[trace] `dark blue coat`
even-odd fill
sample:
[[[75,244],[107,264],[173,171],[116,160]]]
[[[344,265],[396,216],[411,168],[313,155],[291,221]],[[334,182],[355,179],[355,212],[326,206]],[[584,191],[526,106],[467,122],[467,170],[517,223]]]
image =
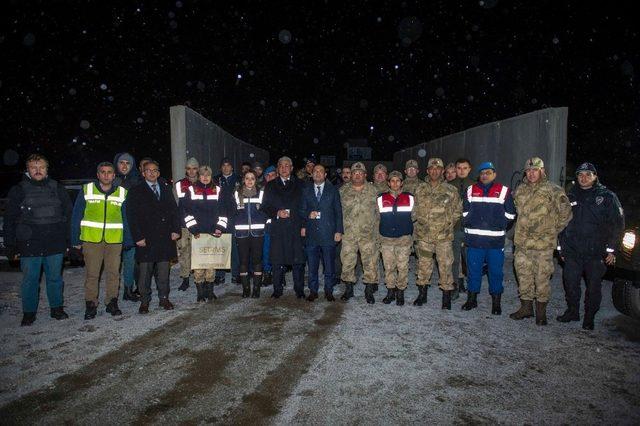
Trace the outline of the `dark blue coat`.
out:
[[[304,186],[302,194],[302,202],[300,212],[306,232],[305,246],[330,246],[336,244],[334,240],[334,233],[344,233],[343,226],[342,207],[339,193],[336,187],[327,180],[325,180],[323,191],[319,202],[315,194],[316,188],[315,184],[308,184]],[[318,210],[321,214],[319,219],[309,219],[309,212]]]

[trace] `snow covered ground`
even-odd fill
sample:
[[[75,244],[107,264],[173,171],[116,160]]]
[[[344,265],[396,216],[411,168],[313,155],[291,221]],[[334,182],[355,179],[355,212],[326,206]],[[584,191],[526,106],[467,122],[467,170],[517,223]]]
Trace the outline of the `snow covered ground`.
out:
[[[137,315],[137,304],[121,301],[122,317],[106,315],[102,303],[95,321],[83,321],[83,269],[68,269],[64,271],[66,308],[71,318],[63,322],[50,319],[44,290],[37,321],[32,327],[20,327],[19,272],[0,271],[0,417],[2,424],[197,423],[325,424],[488,423],[517,424],[599,423],[640,424],[640,325],[617,312],[612,306],[609,281],[604,284],[603,303],[593,332],[582,331],[579,323],[559,324],[554,317],[565,308],[559,268],[554,275],[549,327],[537,327],[533,320],[513,321],[507,316],[519,306],[510,259],[506,266],[503,316],[490,316],[490,300],[485,282],[478,309],[467,313],[459,310],[465,295],[455,302],[452,311],[441,311],[439,290],[431,288],[427,306],[420,308],[410,305],[417,292],[412,279],[405,307],[382,304],[383,288],[373,306],[365,304],[360,285],[350,303],[318,301],[311,303],[295,299],[289,283],[281,300],[270,299],[271,288],[264,289],[261,300],[241,299],[239,286],[228,284],[215,289],[220,298],[213,304],[195,304],[195,287],[181,293],[174,288],[180,283],[176,267],[172,271],[174,311],[158,310],[156,298],[148,316]]]

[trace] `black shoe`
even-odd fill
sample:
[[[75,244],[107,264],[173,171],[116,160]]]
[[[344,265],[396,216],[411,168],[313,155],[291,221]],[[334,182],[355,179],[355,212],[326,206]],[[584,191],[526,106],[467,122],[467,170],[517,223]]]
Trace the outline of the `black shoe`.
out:
[[[283,295],[282,290],[274,290],[272,294],[271,293],[271,298],[279,299],[279,298]]]
[[[239,276],[232,276],[232,284],[241,284],[241,277]]]
[[[474,293],[469,291],[467,294],[468,297],[466,302],[462,306],[462,310],[468,311],[477,308],[477,293]]]
[[[332,293],[325,293],[325,299],[330,302],[336,301],[335,300],[335,298]]]
[[[566,311],[563,314],[556,317],[557,321],[564,323],[567,323],[573,321],[578,321],[580,320],[580,316],[578,308],[574,307],[568,307]]]
[[[354,297],[354,290],[353,292],[354,283],[349,282],[345,282],[345,290],[342,296],[341,295],[341,300],[346,301],[347,301],[351,298]]]
[[[212,302],[217,299],[217,297],[214,292],[214,286],[212,282],[205,282],[205,296],[208,302]]]
[[[260,296],[260,292],[262,285],[262,281],[263,275],[253,275],[253,285],[251,294],[251,298],[259,298]]]
[[[185,277],[182,282],[178,289],[178,290],[182,291],[186,291],[189,287],[190,283],[189,282],[189,277]]]
[[[586,317],[583,321],[582,328],[586,330],[594,330],[594,322],[592,321],[587,321]]]
[[[384,305],[385,304],[389,304],[396,299],[396,289],[394,288],[388,288],[387,290],[387,294],[383,300]]]
[[[96,317],[97,313],[97,305],[91,301],[86,301],[86,308],[84,316],[84,319],[87,320],[93,319]]]
[[[458,281],[458,289],[460,293],[464,293],[467,292],[467,288],[465,286],[465,279],[463,278],[459,278]]]
[[[421,285],[423,286],[418,286],[419,292],[419,293],[416,299],[414,300],[413,305],[416,306],[421,306],[425,303],[427,302],[428,294],[428,286],[426,285]]]
[[[67,319],[70,317],[68,315],[64,310],[62,306],[61,307],[51,308],[50,310],[50,314],[51,318],[53,318],[57,320],[62,320]]]
[[[272,273],[270,272],[264,272],[262,276],[262,286],[266,287],[272,285]]]
[[[305,299],[306,296],[305,295],[304,291],[300,292],[302,293],[296,293],[297,300],[298,299]]]
[[[442,307],[440,307],[444,310],[451,310],[451,306],[452,296],[453,291],[451,290],[444,290],[442,296]]]
[[[314,292],[310,292],[309,296],[306,299],[307,301],[312,302],[318,299],[318,293]]]
[[[501,310],[501,294],[493,294],[491,295],[492,301],[492,307],[491,314],[494,315],[501,315],[502,311]]]
[[[125,287],[123,295],[123,300],[134,302],[138,302],[140,301],[140,297],[139,293],[137,294],[130,288],[129,287]]]
[[[133,290],[132,294],[133,292],[134,297],[138,297],[136,298],[141,299],[141,295],[138,288],[137,287]]]
[[[195,283],[196,288],[197,292],[197,302],[204,302],[206,301],[205,292],[205,283]]]
[[[112,298],[110,302],[107,304],[106,308],[106,312],[111,314],[113,316],[117,316],[122,315],[122,313],[118,306],[117,299],[118,298]]]
[[[379,285],[376,283],[374,284],[373,285],[373,293],[376,293],[378,290],[379,289]]]
[[[373,304],[375,303],[374,292],[374,284],[365,284],[365,298],[367,303],[369,304]]]
[[[21,326],[30,326],[35,322],[36,318],[36,313],[34,312],[23,312],[23,317],[21,322]]]
[[[251,293],[250,280],[250,279],[249,275],[242,275],[240,276],[242,288],[242,298],[249,298]]]
[[[396,289],[396,305],[399,306],[403,306],[404,304],[404,290]]]
[[[224,284],[225,280],[225,277],[223,276],[216,276],[214,279],[213,284],[216,285]]]

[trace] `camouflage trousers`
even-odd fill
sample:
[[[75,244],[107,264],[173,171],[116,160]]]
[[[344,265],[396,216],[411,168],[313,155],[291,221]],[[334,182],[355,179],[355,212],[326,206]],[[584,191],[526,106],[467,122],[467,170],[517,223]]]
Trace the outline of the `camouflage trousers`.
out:
[[[340,257],[342,265],[342,270],[341,279],[345,282],[355,283],[357,279],[355,271],[358,258],[359,251],[363,270],[363,283],[376,283],[378,279],[377,271],[379,254],[377,240],[374,238],[354,238],[349,236],[345,236],[342,241],[341,246]]]
[[[452,267],[454,260],[452,242],[446,241],[430,242],[421,240],[416,242],[416,252],[418,259],[418,268],[416,284],[419,286],[429,285],[434,265],[434,253],[437,261],[439,276],[439,288],[444,291],[454,290],[454,279],[452,273]]]
[[[195,283],[212,282],[214,281],[215,275],[216,270],[212,268],[210,269],[195,269],[193,270],[194,280]]]
[[[408,284],[409,256],[410,257],[413,240],[411,234],[397,238],[380,237],[380,249],[384,264],[385,284],[388,289],[396,288],[400,290],[406,289]]]
[[[191,240],[192,236],[187,228],[181,228],[181,238],[176,241],[177,248],[178,254],[178,259],[180,266],[180,277],[185,278],[189,277],[191,272]]]
[[[516,248],[514,256],[514,265],[518,281],[520,297],[523,300],[536,300],[540,302],[549,302],[551,290],[549,281],[554,271],[553,253],[553,249],[545,250],[536,250],[520,249]]]

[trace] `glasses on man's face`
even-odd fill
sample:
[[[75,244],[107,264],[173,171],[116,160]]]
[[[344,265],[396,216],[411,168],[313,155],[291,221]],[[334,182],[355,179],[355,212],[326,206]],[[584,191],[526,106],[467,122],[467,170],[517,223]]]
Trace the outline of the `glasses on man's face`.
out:
[[[491,170],[484,170],[486,171],[481,171],[480,174],[482,176],[491,176],[494,172]]]
[[[159,173],[159,169],[145,169],[145,172],[148,173]]]

